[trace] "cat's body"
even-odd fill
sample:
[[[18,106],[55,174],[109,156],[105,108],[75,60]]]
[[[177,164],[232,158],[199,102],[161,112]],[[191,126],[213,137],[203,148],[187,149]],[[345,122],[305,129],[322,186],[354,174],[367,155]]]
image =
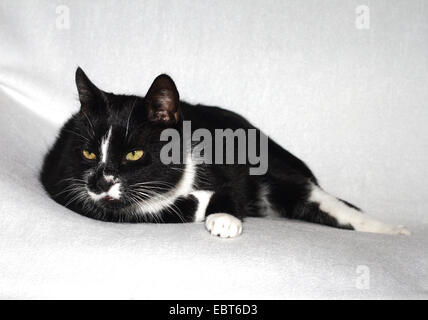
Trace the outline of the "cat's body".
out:
[[[192,130],[206,129],[214,136],[215,129],[231,129],[258,130],[242,117],[224,109],[199,105],[194,106],[181,101],[173,81],[167,75],[161,75],[155,80],[146,97],[115,95],[101,91],[92,84],[79,68],[76,73],[76,81],[82,108],[64,125],[56,142],[46,157],[41,174],[41,180],[45,188],[54,200],[83,215],[100,220],[116,222],[185,222],[204,221],[207,228],[212,234],[224,237],[233,237],[242,233],[242,221],[244,217],[274,215],[360,231],[394,234],[409,234],[403,227],[389,226],[363,215],[355,206],[331,196],[320,188],[314,175],[304,163],[269,139],[267,172],[262,175],[250,175],[248,164],[201,164],[191,157],[191,152],[185,155],[186,163],[166,164],[160,161],[161,151],[167,142],[159,140],[162,130],[169,128],[175,129],[183,136],[182,121],[190,121]]]

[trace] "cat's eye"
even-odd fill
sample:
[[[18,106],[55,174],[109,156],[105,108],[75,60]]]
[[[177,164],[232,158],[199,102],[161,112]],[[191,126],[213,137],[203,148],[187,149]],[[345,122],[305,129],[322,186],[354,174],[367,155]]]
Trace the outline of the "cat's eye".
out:
[[[91,152],[87,150],[83,150],[82,153],[85,158],[89,160],[93,160],[97,158],[96,157],[95,153]]]
[[[133,151],[128,153],[125,158],[129,161],[134,161],[138,160],[143,156],[144,152],[141,150],[135,150]]]

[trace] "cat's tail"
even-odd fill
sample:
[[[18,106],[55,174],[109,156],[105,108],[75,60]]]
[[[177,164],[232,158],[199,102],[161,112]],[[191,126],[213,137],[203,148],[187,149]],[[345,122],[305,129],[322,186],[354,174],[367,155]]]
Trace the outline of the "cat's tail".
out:
[[[307,201],[296,208],[293,218],[299,219],[346,229],[351,229],[362,232],[369,232],[376,233],[398,235],[396,234],[410,235],[410,232],[403,226],[394,226],[386,224],[370,217],[352,204],[337,198],[329,194],[315,184],[311,184],[308,196]]]

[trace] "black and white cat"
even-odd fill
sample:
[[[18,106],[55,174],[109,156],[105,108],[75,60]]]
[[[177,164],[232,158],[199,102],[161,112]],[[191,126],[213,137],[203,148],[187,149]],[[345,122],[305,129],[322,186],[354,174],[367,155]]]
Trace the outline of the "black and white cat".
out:
[[[391,226],[370,218],[353,205],[328,194],[319,185],[314,175],[305,164],[270,139],[268,141],[268,155],[267,172],[262,175],[249,175],[249,164],[213,164],[197,162],[181,148],[183,162],[174,164],[165,164],[161,159],[162,148],[169,142],[159,138],[165,129],[175,129],[183,139],[183,121],[190,121],[193,131],[203,128],[214,134],[215,129],[233,129],[258,130],[242,117],[234,113],[220,108],[189,104],[179,100],[179,94],[172,79],[166,75],[160,75],[154,81],[145,97],[112,94],[99,90],[79,67],[76,72],[76,81],[81,107],[63,126],[55,143],[46,156],[40,177],[44,188],[54,200],[80,214],[96,219],[113,222],[163,222],[168,223],[205,221],[205,226],[210,233],[221,237],[236,237],[242,233],[242,222],[244,217],[261,217],[273,212],[282,217],[303,220],[335,227],[360,231],[390,234],[410,234],[403,226]]]

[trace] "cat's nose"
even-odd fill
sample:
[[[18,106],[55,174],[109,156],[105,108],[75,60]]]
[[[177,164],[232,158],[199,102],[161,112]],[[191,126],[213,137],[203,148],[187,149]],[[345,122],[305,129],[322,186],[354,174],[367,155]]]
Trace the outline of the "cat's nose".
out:
[[[108,181],[103,177],[102,177],[97,180],[96,185],[97,189],[102,192],[107,192],[114,183],[112,182],[114,181]]]

